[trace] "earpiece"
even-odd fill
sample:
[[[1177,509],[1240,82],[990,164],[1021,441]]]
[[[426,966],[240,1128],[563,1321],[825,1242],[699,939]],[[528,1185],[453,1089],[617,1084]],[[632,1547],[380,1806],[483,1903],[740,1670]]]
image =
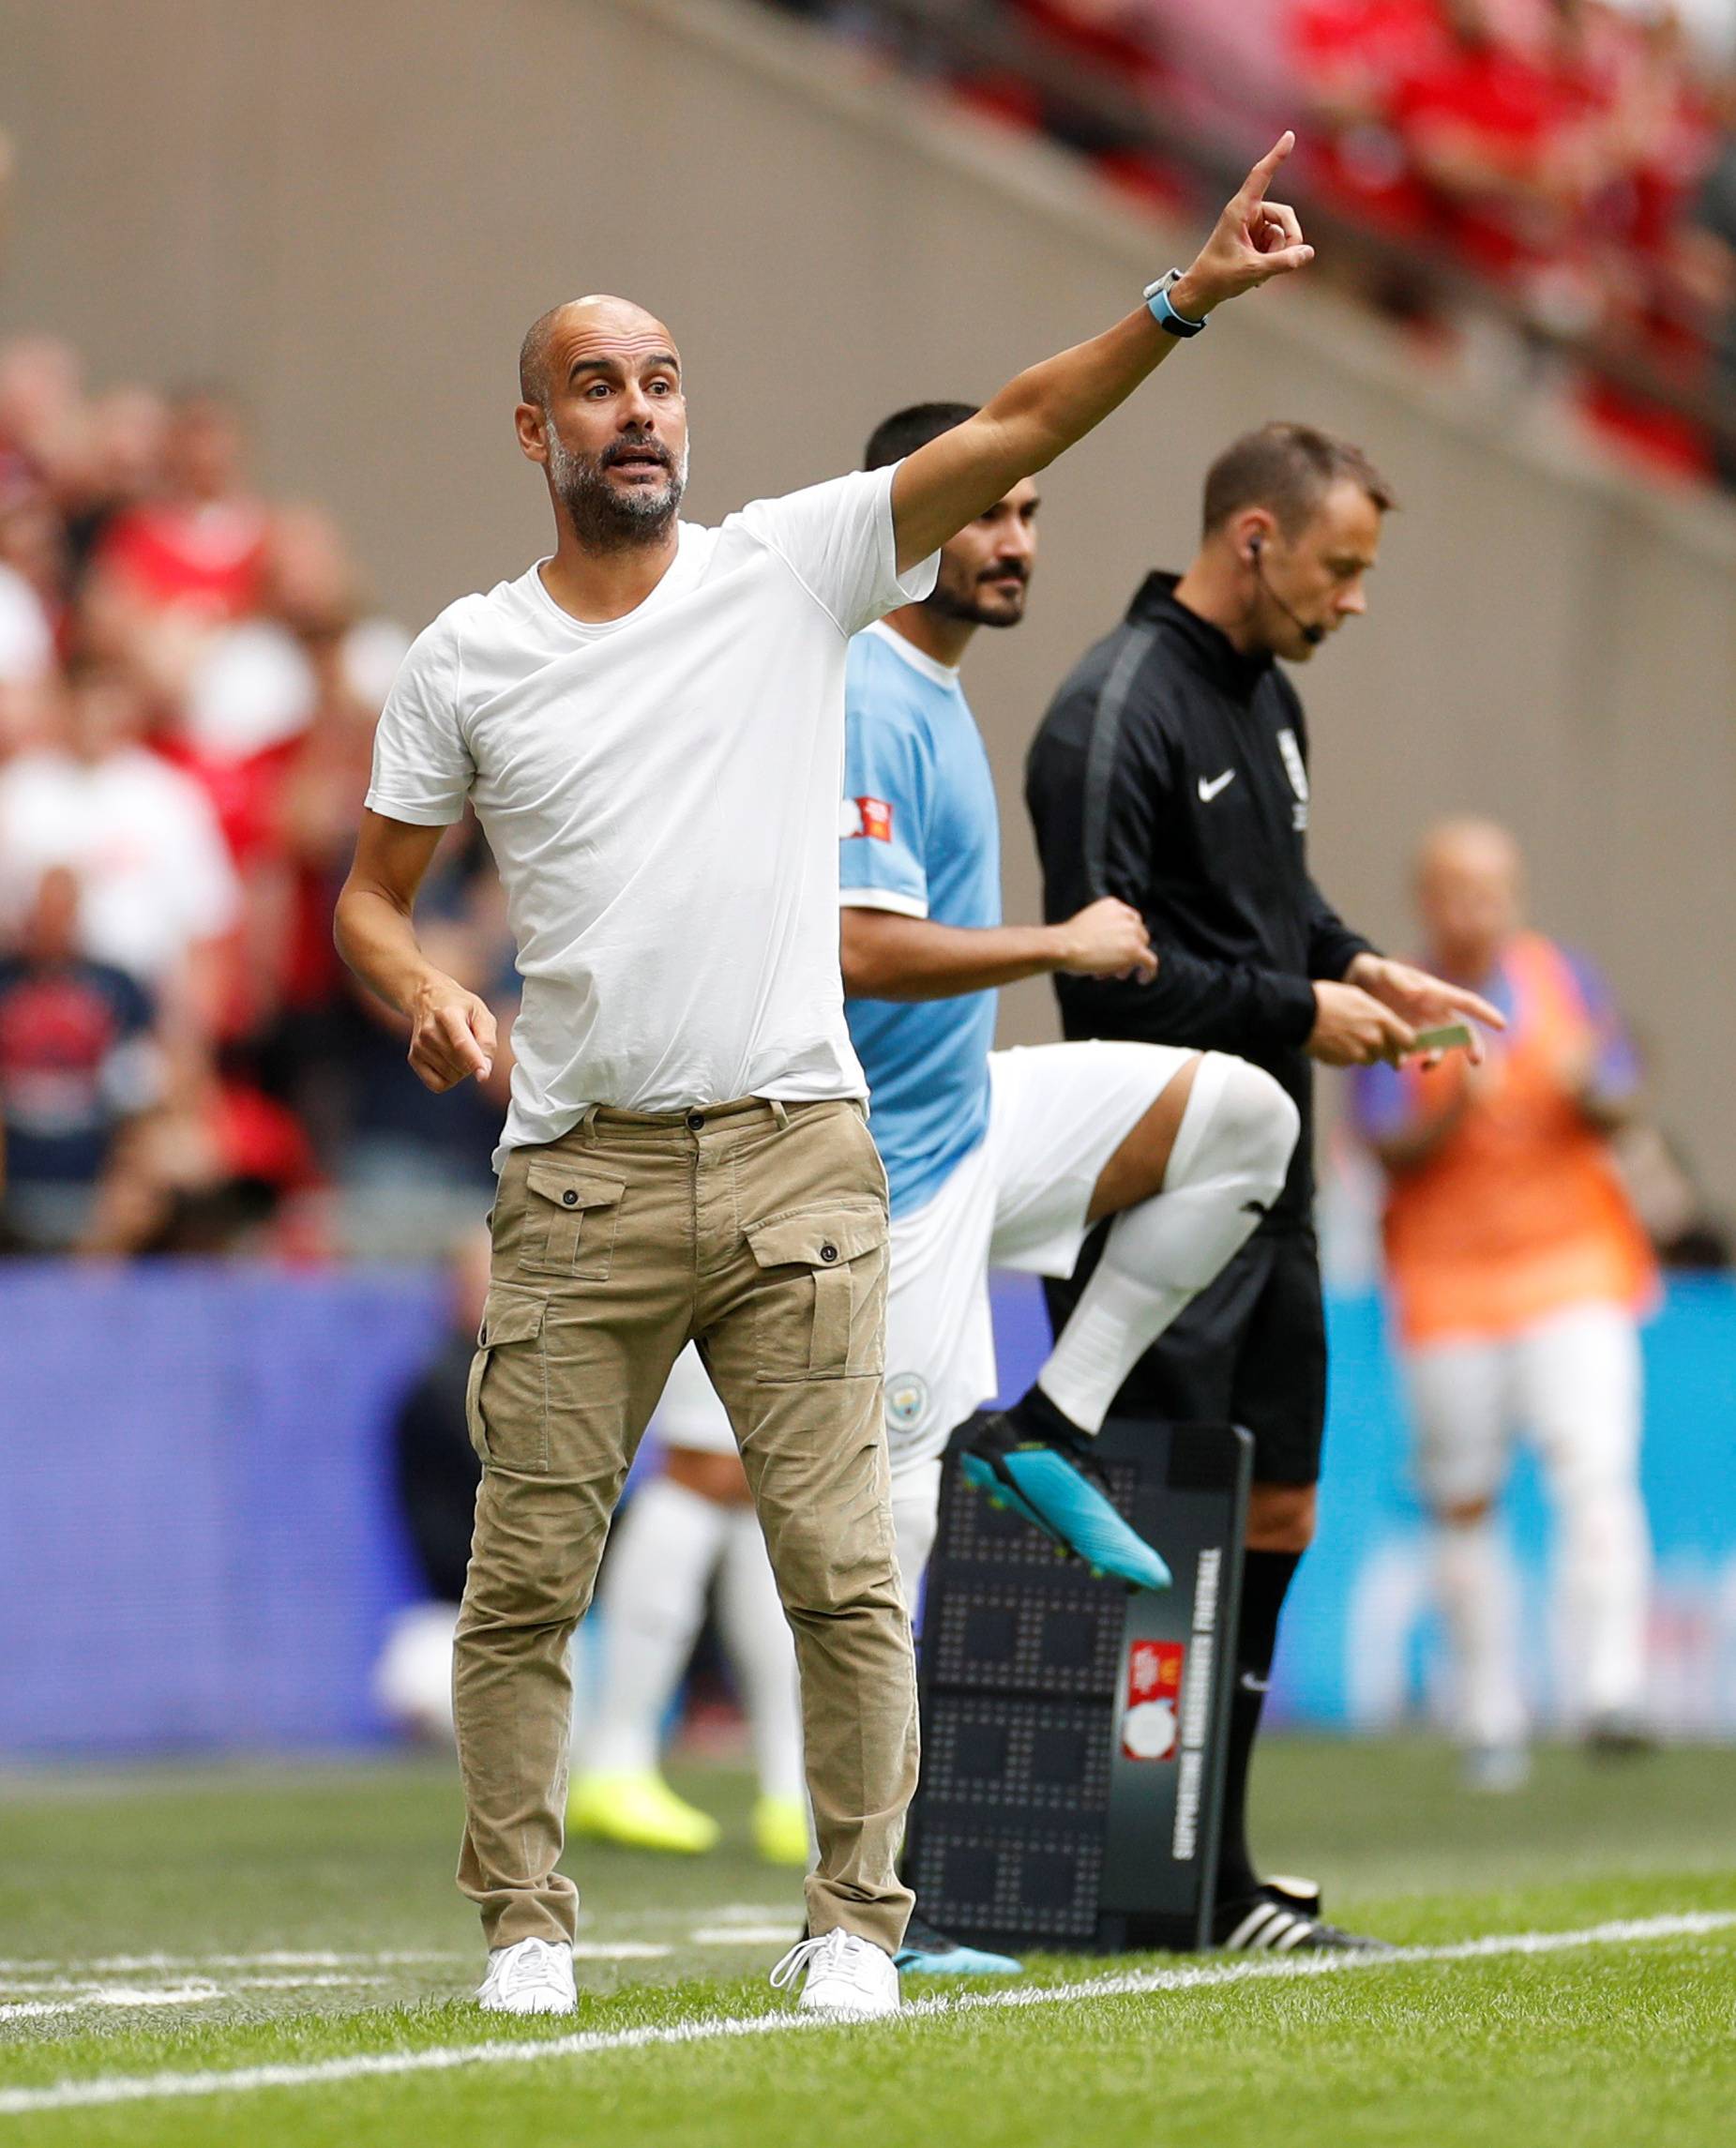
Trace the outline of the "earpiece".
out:
[[[1303,639],[1311,647],[1319,646],[1326,638],[1325,626],[1304,622],[1267,582],[1260,565],[1263,538],[1260,532],[1251,532],[1248,538],[1248,561],[1265,592],[1297,628]]]

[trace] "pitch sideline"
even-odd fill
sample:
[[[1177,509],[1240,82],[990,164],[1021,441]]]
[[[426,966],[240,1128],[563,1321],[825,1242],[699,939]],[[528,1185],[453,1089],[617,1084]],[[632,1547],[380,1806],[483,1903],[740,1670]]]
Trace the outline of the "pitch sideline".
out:
[[[0,2117],[160,2099],[234,2095],[473,2066],[535,2064],[657,2047],[839,2027],[878,2028],[790,2011],[698,2019],[670,2026],[577,2034],[537,2041],[472,2044],[281,2065],[61,2081],[48,2086],[0,2091]],[[1736,1912],[1706,1912],[1615,1921],[1567,1931],[1504,1934],[1442,1945],[1401,1948],[1386,1955],[1261,1958],[1081,1980],[1064,1985],[925,1998],[905,2008],[898,2020],[910,2022],[979,2011],[1030,2007],[1220,1987],[1253,1980],[1289,1980],[1426,1963],[1546,1955],[1598,1945],[1619,1945],[1711,1934],[1736,1927]]]

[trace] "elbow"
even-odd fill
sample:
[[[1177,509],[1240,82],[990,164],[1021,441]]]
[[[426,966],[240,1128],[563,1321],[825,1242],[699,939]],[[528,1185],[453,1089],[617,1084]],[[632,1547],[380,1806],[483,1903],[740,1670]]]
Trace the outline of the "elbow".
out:
[[[349,912],[354,897],[353,879],[347,879],[337,896],[332,916],[331,930],[333,945],[340,959],[349,963]]]
[[[887,978],[883,965],[877,964],[870,957],[846,956],[841,965],[844,996],[848,1000],[881,998],[886,996]]]
[[[361,921],[358,909],[365,903],[368,892],[358,882],[353,870],[341,887],[335,902],[332,920],[332,941],[337,952],[347,967],[359,973],[357,954],[360,945],[359,931]]]

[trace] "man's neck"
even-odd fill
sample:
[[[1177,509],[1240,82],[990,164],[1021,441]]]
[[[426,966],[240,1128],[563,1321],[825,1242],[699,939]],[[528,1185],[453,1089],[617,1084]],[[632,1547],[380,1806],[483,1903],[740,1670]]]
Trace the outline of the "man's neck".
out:
[[[556,553],[539,569],[543,586],[557,605],[581,624],[605,625],[629,614],[653,593],[678,554],[679,526],[672,519],[666,532],[649,542],[607,551],[586,547],[565,522],[560,526]]]
[[[933,661],[956,670],[976,630],[975,623],[936,614],[928,605],[919,602],[900,607],[884,615],[884,623]]]
[[[1201,552],[1180,579],[1173,589],[1174,599],[1221,631],[1240,656],[1260,658],[1270,653],[1258,640],[1239,567]]]

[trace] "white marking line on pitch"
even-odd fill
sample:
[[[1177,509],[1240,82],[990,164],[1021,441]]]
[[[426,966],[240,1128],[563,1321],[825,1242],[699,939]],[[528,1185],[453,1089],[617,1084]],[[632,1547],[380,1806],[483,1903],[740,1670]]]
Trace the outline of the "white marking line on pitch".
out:
[[[52,2000],[0,2004],[0,2022],[63,2015],[97,2005],[122,2008],[172,2006],[208,2003],[225,1996],[216,1986],[200,1985],[174,1989],[143,1989],[116,1987],[108,1989],[70,1994]]]
[[[39,1996],[0,2000],[0,2022],[67,2014],[91,2007],[141,2008],[210,2003],[245,1991],[372,1987],[385,1980],[383,1976],[302,1973],[283,1975],[230,1977],[221,1986],[202,1978],[181,1986],[138,1987],[59,1983],[11,1987],[14,1991],[36,1991]]]
[[[364,1953],[298,1953],[276,1951],[241,1955],[166,1956],[116,1956],[69,1963],[51,1960],[0,1961],[0,1982],[11,1989],[84,1985],[93,1974],[124,1974],[253,1970],[380,1970],[407,1966],[469,1964],[475,1957],[472,1949],[368,1952]],[[573,1948],[577,1960],[631,1960],[665,1959],[675,1950],[672,1944],[627,1941],[609,1943],[580,1941]],[[311,1976],[285,1977],[285,1985],[320,1981]],[[774,1936],[784,1937],[786,1928],[780,1927]]]
[[[120,1955],[71,1961],[46,1959],[0,1959],[0,1975],[79,1976],[80,1973],[128,1973],[217,1969],[339,1969],[359,1965],[404,1965],[446,1963],[461,1958],[457,1950],[392,1951],[372,1953],[303,1952],[273,1950],[256,1953],[178,1956],[165,1954]]]
[[[63,2081],[43,2087],[0,2090],[0,2116],[167,2098],[238,2094],[474,2066],[536,2064],[614,2052],[844,2026],[836,2018],[793,2011],[698,2019],[679,2025],[579,2034],[539,2041],[454,2046],[306,2064]],[[1496,1935],[1452,1944],[1400,1949],[1380,1956],[1264,1957],[1168,1971],[1139,1972],[1064,1985],[921,2000],[904,2010],[900,2020],[942,2019],[958,2014],[1172,1992],[1260,1980],[1283,1980],[1347,1973],[1372,1974],[1384,1967],[1517,1956],[1539,1956],[1593,1946],[1708,1935],[1736,1926],[1736,1913],[1692,1913],[1608,1923],[1577,1930]]]
[[[690,1944],[710,1946],[750,1945],[756,1946],[778,1944],[787,1947],[791,1943],[791,1933],[793,1928],[793,1918],[787,1916],[778,1923],[761,1925],[701,1926],[688,1934]]]

